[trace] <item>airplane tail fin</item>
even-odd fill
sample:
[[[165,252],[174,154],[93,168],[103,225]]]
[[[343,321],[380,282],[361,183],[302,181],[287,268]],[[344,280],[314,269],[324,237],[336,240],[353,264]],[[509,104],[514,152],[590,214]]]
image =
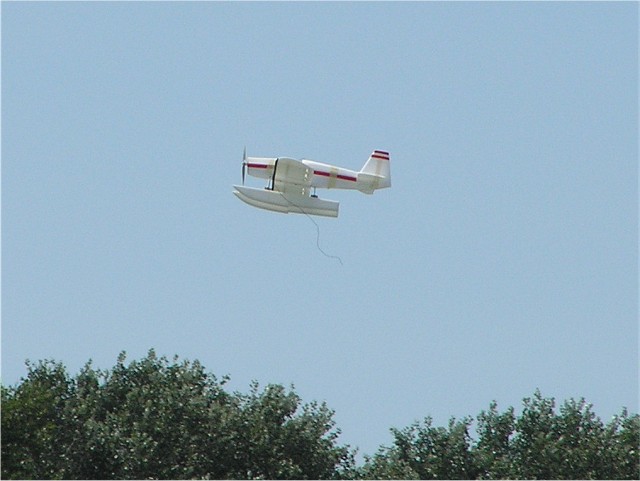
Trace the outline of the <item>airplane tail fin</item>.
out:
[[[358,174],[358,183],[362,192],[371,194],[374,190],[379,189],[391,187],[390,165],[390,156],[388,152],[378,150],[374,150]]]

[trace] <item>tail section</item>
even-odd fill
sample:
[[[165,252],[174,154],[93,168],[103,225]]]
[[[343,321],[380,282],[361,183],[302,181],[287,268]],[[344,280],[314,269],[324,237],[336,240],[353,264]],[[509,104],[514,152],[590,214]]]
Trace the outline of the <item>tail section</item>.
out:
[[[364,193],[371,194],[377,189],[387,188],[391,186],[390,165],[390,157],[388,152],[378,150],[374,150],[358,174],[357,180],[358,182],[358,189]]]

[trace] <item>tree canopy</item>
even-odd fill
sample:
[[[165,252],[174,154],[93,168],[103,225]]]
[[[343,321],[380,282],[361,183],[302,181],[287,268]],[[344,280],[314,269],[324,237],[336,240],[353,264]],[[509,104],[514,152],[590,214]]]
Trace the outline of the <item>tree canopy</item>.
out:
[[[228,377],[216,378],[199,363],[158,357],[152,349],[145,358],[127,363],[123,352],[111,370],[95,370],[90,362],[73,378],[61,363],[45,361],[27,365],[29,374],[14,387],[2,387],[2,477],[6,479],[221,479],[502,479],[509,478],[638,479],[639,474],[640,417],[624,410],[605,425],[584,399],[565,401],[557,411],[554,398],[544,398],[539,391],[523,401],[522,413],[517,417],[512,407],[501,413],[494,402],[477,416],[474,436],[474,418],[451,419],[446,427],[434,426],[431,417],[401,429],[392,428],[394,444],[382,447],[359,466],[355,462],[356,449],[339,444],[339,432],[333,419],[334,413],[325,403],[304,403],[291,386],[251,384],[248,393],[230,392],[226,389]]]
[[[373,479],[637,479],[640,475],[640,417],[624,410],[606,425],[593,413],[592,408],[584,399],[564,401],[557,413],[554,398],[545,398],[537,390],[533,397],[524,399],[522,415],[516,416],[512,407],[501,413],[494,402],[477,416],[477,441],[470,436],[473,419],[468,417],[461,420],[451,419],[447,427],[434,427],[429,417],[402,430],[393,429],[394,443],[389,447],[382,447],[373,457],[368,457],[361,471],[362,477]]]
[[[100,371],[87,364],[77,376],[71,379],[61,364],[46,361],[30,366],[27,378],[15,388],[2,390],[2,478],[77,479],[159,479],[222,478],[246,479],[267,478],[300,478],[323,479],[337,477],[353,463],[350,448],[337,445],[338,432],[332,419],[333,413],[325,404],[311,403],[303,404],[293,390],[277,385],[269,385],[262,389],[254,382],[248,394],[230,393],[223,388],[228,379],[208,374],[198,362],[170,362],[151,351],[146,358],[125,365],[125,355],[121,355],[113,370]]]

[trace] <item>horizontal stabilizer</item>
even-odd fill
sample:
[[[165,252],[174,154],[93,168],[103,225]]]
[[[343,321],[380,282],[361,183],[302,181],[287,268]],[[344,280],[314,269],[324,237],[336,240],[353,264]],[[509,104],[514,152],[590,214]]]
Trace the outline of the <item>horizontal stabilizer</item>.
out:
[[[373,194],[376,189],[382,188],[387,179],[381,176],[377,175],[364,173],[360,172],[357,177],[358,181],[358,190],[366,194]]]

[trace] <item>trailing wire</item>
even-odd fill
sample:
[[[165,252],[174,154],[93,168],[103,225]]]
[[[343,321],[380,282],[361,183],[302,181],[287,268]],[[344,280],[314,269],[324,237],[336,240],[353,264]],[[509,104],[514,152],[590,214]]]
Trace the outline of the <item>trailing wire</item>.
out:
[[[279,192],[286,201],[293,206],[297,208],[315,225],[317,233],[316,244],[318,249],[325,257],[335,259],[337,259],[340,263],[342,267],[344,265],[341,257],[334,255],[329,254],[323,250],[320,244],[320,228],[318,224],[301,206],[296,204],[286,197],[283,192]]]

